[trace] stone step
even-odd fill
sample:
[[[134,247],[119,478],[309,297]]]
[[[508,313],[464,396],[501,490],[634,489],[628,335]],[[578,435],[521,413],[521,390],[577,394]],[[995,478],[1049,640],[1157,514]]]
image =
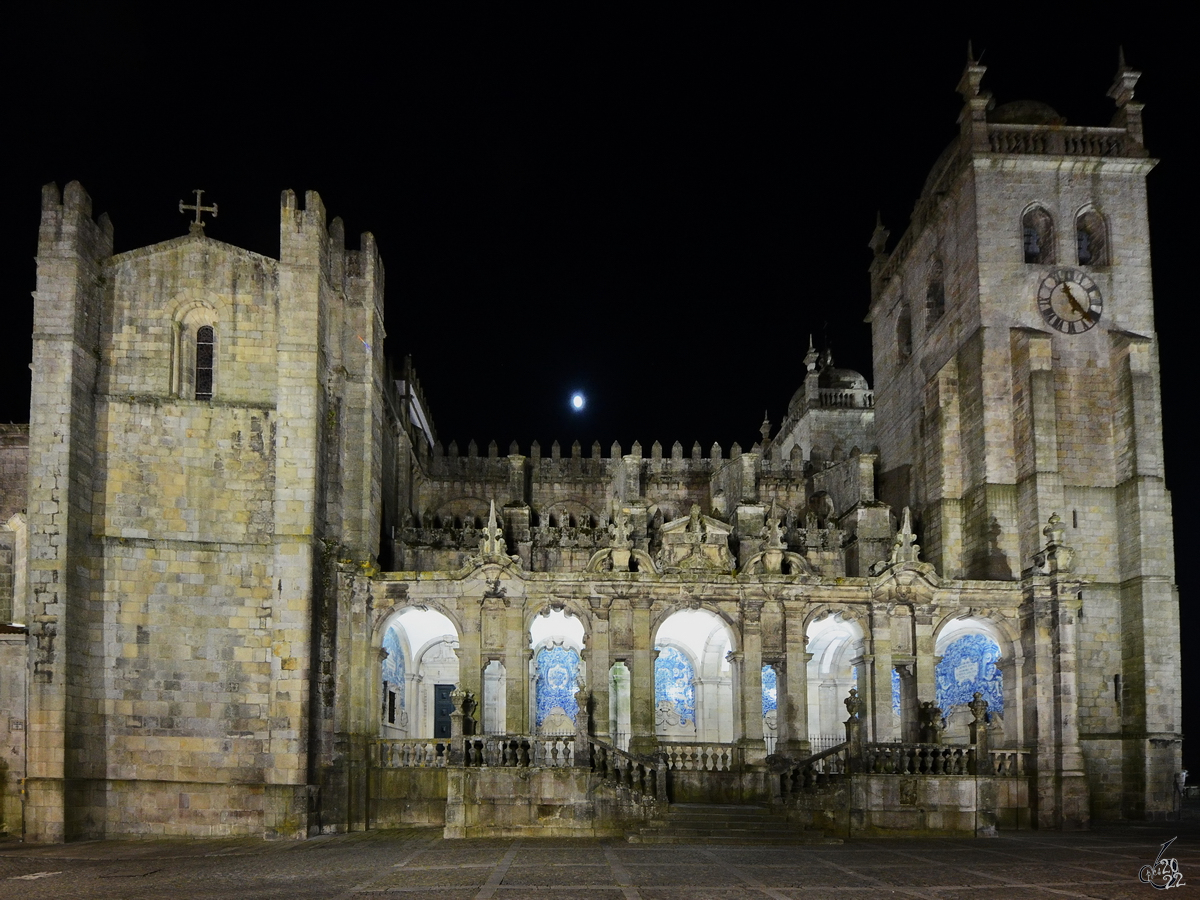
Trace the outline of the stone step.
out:
[[[784,844],[829,842],[824,834],[787,821],[785,817],[766,807],[747,805],[676,804],[670,806],[666,815],[652,820],[638,830],[627,834],[627,840],[632,843],[679,843]]]

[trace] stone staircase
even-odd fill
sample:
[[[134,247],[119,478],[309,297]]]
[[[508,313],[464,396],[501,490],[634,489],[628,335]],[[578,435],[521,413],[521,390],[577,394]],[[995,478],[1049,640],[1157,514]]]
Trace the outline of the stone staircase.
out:
[[[754,844],[841,843],[819,832],[788,821],[783,813],[757,805],[671,803],[664,817],[654,819],[639,829],[626,833],[629,843],[683,843]]]

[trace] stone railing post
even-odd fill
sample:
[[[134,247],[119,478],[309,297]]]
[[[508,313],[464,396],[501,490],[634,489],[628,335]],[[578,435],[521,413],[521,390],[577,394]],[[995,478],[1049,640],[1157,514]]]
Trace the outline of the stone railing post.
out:
[[[454,709],[450,716],[451,720],[451,734],[449,752],[449,765],[454,766],[463,766],[465,756],[464,742],[465,730],[465,720],[468,715],[470,700],[470,692],[459,689],[452,692],[450,697],[454,705]]]
[[[973,700],[968,706],[974,718],[969,726],[971,743],[975,745],[976,765],[975,775],[993,775],[992,759],[990,753],[990,741],[986,715],[988,703],[983,700],[981,692],[974,692]]]
[[[574,695],[578,707],[575,722],[575,743],[573,761],[573,766],[581,768],[590,768],[591,764],[590,741],[590,708],[591,694],[581,682]]]
[[[851,689],[848,697],[844,700],[849,716],[845,723],[847,743],[847,769],[852,774],[862,773],[864,766],[863,758],[865,741],[864,724],[862,717],[865,704],[858,696],[858,689]]]

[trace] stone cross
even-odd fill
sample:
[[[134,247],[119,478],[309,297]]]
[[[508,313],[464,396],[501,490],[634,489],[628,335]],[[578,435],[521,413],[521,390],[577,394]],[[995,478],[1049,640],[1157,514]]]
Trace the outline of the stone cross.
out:
[[[181,200],[178,207],[180,212],[195,211],[195,220],[189,224],[189,232],[195,234],[203,234],[204,223],[202,219],[202,214],[208,212],[212,214],[214,218],[218,216],[218,206],[214,203],[210,206],[202,206],[201,201],[201,195],[205,192],[199,188],[193,191],[196,197],[195,204],[186,204]]]

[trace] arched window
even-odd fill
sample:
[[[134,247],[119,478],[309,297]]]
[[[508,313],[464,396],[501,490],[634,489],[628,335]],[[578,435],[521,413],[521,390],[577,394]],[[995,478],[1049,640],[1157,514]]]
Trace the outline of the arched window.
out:
[[[196,334],[195,357],[195,400],[211,400],[213,396],[214,378],[215,338],[213,326],[204,325],[198,328]]]
[[[926,295],[926,327],[930,329],[943,315],[946,307],[944,281],[944,268],[940,259],[933,259],[929,267],[929,277]]]
[[[1024,262],[1028,264],[1051,264],[1055,262],[1053,222],[1048,212],[1042,208],[1034,206],[1025,212],[1022,222],[1024,257]]]
[[[188,400],[208,401],[214,398],[219,377],[219,355],[217,351],[217,333],[220,322],[218,309],[212,303],[197,300],[184,305],[175,313],[173,354],[171,372],[171,392],[174,396]]]
[[[1077,256],[1079,265],[1098,266],[1109,266],[1108,243],[1105,222],[1102,216],[1093,209],[1086,209],[1076,217],[1076,236]]]

